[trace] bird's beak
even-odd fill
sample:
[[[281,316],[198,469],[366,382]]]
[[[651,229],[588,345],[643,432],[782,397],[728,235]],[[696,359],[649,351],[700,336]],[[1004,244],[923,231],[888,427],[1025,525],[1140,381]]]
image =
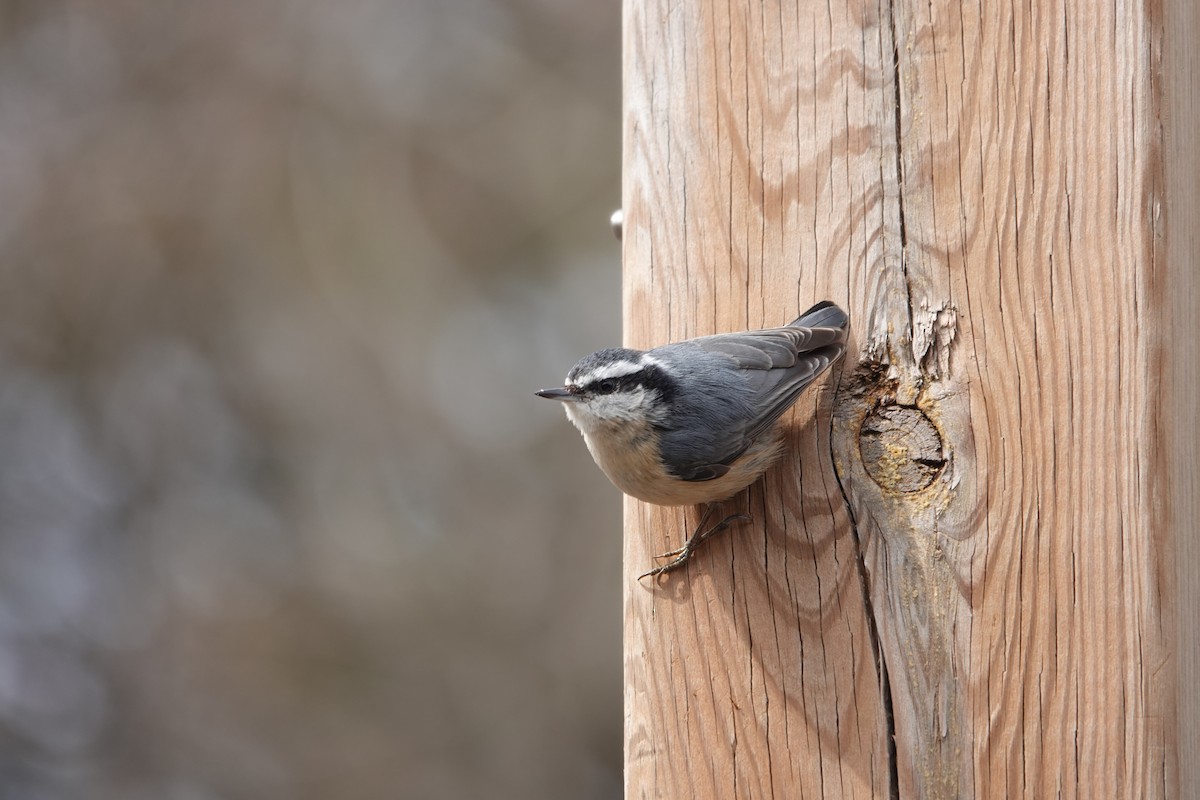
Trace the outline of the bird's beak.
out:
[[[578,399],[579,395],[565,388],[550,388],[537,391],[535,395],[545,398],[563,401],[574,401]]]

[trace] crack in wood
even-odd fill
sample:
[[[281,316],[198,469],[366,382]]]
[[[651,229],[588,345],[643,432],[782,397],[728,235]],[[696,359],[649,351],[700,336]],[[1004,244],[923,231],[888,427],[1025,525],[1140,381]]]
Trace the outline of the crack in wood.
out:
[[[855,549],[855,558],[871,647],[877,673],[884,710],[886,729],[885,733],[888,761],[891,800],[899,800],[898,766],[896,748],[893,698],[890,679],[878,628],[878,619],[872,604],[870,578],[866,563],[859,525],[854,508],[842,480],[841,470],[835,468],[834,476],[850,521],[850,529]],[[830,453],[833,463],[837,464],[837,454],[830,435]],[[838,405],[839,398],[835,395],[834,406]],[[840,382],[836,392],[840,394]]]

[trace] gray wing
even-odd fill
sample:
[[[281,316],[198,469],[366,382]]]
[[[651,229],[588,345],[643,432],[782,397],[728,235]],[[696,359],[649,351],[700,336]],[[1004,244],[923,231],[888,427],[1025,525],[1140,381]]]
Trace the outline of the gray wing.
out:
[[[709,337],[694,342],[704,350],[730,357],[742,371],[753,396],[753,412],[744,433],[747,440],[743,449],[753,440],[767,431],[798,398],[801,392],[844,353],[844,330],[785,327],[744,333]]]
[[[787,327],[703,337],[670,347],[682,357],[673,360],[676,365],[689,365],[687,381],[696,394],[682,398],[675,414],[690,421],[689,426],[663,431],[662,442],[664,461],[681,479],[694,481],[711,480],[726,474],[730,466],[759,437],[766,434],[803,391],[844,353],[847,317],[834,305],[819,304]],[[820,327],[799,324],[811,321],[818,322]]]

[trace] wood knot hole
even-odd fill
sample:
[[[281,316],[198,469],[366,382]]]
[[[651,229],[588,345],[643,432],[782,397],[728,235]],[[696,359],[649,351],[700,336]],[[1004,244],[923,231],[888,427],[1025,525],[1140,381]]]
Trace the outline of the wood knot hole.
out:
[[[940,473],[946,462],[940,433],[928,416],[918,408],[893,404],[885,404],[876,407],[864,420],[859,433],[860,456],[869,475],[883,489],[899,493],[911,493],[919,491],[930,485]]]

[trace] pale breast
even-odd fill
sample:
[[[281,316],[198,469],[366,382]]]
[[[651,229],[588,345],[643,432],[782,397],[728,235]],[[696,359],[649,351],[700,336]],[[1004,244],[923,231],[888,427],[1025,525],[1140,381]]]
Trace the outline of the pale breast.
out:
[[[613,436],[594,437],[584,434],[585,441],[596,462],[614,485],[626,494],[653,504],[671,506],[692,505],[727,499],[754,482],[783,452],[782,437],[776,434],[764,438],[754,444],[733,464],[725,475],[711,481],[684,481],[667,474],[661,463],[655,438],[651,435],[621,437]]]

